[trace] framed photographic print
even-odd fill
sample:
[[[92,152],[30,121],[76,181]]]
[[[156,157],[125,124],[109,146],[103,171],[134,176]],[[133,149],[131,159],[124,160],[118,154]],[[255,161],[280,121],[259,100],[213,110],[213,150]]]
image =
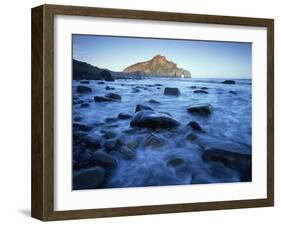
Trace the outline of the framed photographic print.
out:
[[[42,220],[55,220],[89,218],[240,208],[273,206],[274,202],[274,44],[274,21],[269,19],[189,14],[55,5],[43,5],[32,9],[32,216]]]

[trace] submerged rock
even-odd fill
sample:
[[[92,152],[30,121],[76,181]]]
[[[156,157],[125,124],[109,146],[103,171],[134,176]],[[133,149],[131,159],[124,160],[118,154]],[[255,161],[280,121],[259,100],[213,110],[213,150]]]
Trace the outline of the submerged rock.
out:
[[[208,90],[208,87],[201,87],[202,90]]]
[[[179,96],[181,94],[178,88],[166,87],[164,90],[164,94],[166,95]]]
[[[209,116],[212,112],[212,106],[209,104],[194,104],[196,105],[192,105],[188,107],[187,111],[192,114],[197,114],[203,116]]]
[[[99,149],[101,146],[99,139],[96,138],[90,135],[86,135],[88,136],[83,137],[83,141],[85,144],[87,148],[94,149]]]
[[[192,141],[196,140],[198,136],[192,133],[190,133],[186,136],[186,140]]]
[[[112,98],[100,96],[95,96],[94,99],[95,102],[110,102],[115,101],[117,100]]]
[[[145,105],[139,104],[138,105],[137,103],[135,112],[144,111],[145,110],[149,110],[153,111],[154,110],[150,107]]]
[[[74,122],[73,125],[73,129],[79,130],[87,132],[90,131],[93,127],[90,126],[82,123],[76,122]]]
[[[192,128],[192,129],[199,132],[203,132],[204,131],[201,127],[200,124],[194,121],[192,121],[190,122],[186,125]]]
[[[169,166],[176,167],[181,166],[185,164],[185,159],[184,159],[180,157],[175,157],[167,161],[167,165]]]
[[[108,90],[114,90],[115,88],[114,87],[106,86],[105,89]]]
[[[116,162],[116,160],[110,155],[102,151],[98,151],[93,154],[92,159],[93,164],[104,167],[109,168],[111,168],[115,166]]]
[[[104,137],[107,139],[111,139],[116,137],[117,135],[117,133],[113,131],[107,130],[103,130],[100,132],[102,132]]]
[[[158,148],[162,147],[167,144],[166,143],[165,139],[164,139],[158,135],[152,133],[152,134],[149,135],[144,138],[144,145],[145,147]]]
[[[141,90],[137,88],[132,88],[132,93],[137,93],[141,92]]]
[[[231,94],[232,94],[236,95],[237,93],[238,92],[232,90],[228,92]]]
[[[84,103],[80,104],[81,109],[82,108],[86,108],[90,106],[90,104],[88,103]]]
[[[110,72],[111,71],[106,70],[102,70],[100,74],[102,78],[106,81],[114,81],[114,79]]]
[[[96,83],[98,84],[105,84],[105,82],[101,81],[99,82]]]
[[[149,110],[147,111],[140,111],[136,113],[135,114],[132,119],[130,123],[130,125],[133,127],[146,128],[170,128],[175,127],[180,125],[180,123],[174,119],[169,116],[165,114],[159,113],[154,112],[154,111]]]
[[[118,116],[118,118],[125,120],[130,118],[133,117],[129,114],[125,113],[120,113]]]
[[[131,160],[135,158],[136,154],[136,151],[128,147],[125,146],[121,147],[118,151],[122,156],[123,158],[127,160]]]
[[[203,89],[199,90],[194,90],[193,93],[196,94],[208,94],[209,92],[205,90],[201,90]]]
[[[189,87],[192,89],[196,89],[198,87],[194,86]]]
[[[104,96],[115,100],[121,100],[122,98],[119,94],[113,93],[109,93]]]
[[[77,92],[80,93],[91,93],[92,91],[93,90],[89,87],[81,85],[78,85],[77,88]]]
[[[74,190],[81,189],[92,189],[97,188],[102,185],[103,182],[105,178],[105,171],[103,168],[96,166],[98,167],[94,167],[86,169],[81,170],[73,173],[73,188]]]
[[[221,83],[223,84],[233,84],[237,83],[233,80],[226,80]]]
[[[160,102],[153,99],[151,99],[150,98],[149,103],[156,104],[160,104]]]
[[[114,150],[118,150],[122,145],[122,142],[118,139],[108,139],[110,140],[106,140],[104,144],[104,146],[105,150],[109,152]]]

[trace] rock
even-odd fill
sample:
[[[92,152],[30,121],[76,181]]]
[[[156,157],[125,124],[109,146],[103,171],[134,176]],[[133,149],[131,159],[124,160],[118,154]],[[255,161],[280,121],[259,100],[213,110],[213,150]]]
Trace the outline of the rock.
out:
[[[164,90],[164,94],[166,95],[179,96],[181,94],[178,88],[176,88],[166,87]]]
[[[76,144],[77,143],[83,140],[83,139],[87,134],[87,133],[80,131],[74,131],[73,134],[73,140]]]
[[[80,121],[84,118],[80,115],[76,116],[74,116],[73,119],[73,121]]]
[[[83,137],[83,141],[85,144],[87,148],[97,150],[95,149],[99,149],[101,146],[99,139],[96,138],[90,135],[86,135],[88,136]]]
[[[105,95],[105,97],[110,98],[116,100],[120,100],[123,98],[119,95],[114,93],[109,93]]]
[[[149,135],[144,138],[144,146],[146,147],[157,148],[164,147],[162,146],[166,145],[166,140],[161,137],[157,135],[152,133],[152,134]]]
[[[104,137],[107,139],[111,139],[116,137],[117,135],[117,133],[113,131],[105,130],[100,131],[102,132]]]
[[[136,113],[135,114],[132,119],[130,123],[131,127],[148,128],[170,128],[175,127],[180,125],[180,123],[166,114],[158,113],[149,110],[147,111],[140,111]]]
[[[115,88],[114,87],[106,86],[105,89],[108,90],[114,90]]]
[[[141,92],[141,90],[137,88],[132,88],[132,93],[137,93]]]
[[[233,84],[237,83],[233,80],[226,80],[221,83],[223,84]]]
[[[210,92],[203,90],[194,90],[193,93],[196,94],[207,94]]]
[[[109,168],[111,168],[115,166],[116,162],[116,160],[110,155],[102,151],[98,151],[94,153],[92,157],[93,164],[104,167]]]
[[[118,116],[118,118],[124,120],[128,119],[132,117],[130,114],[124,113],[120,113]]]
[[[108,117],[110,118],[107,118],[104,120],[108,123],[116,122],[118,119],[114,117]]]
[[[114,81],[114,79],[111,74],[108,70],[102,70],[100,74],[102,78],[106,81]]]
[[[209,104],[194,104],[196,105],[192,105],[188,107],[187,111],[192,114],[197,114],[203,116],[209,116],[212,112],[212,106]]]
[[[118,139],[108,139],[110,140],[106,140],[104,144],[104,146],[105,150],[109,152],[109,151],[118,150],[121,146],[122,148],[122,142]]]
[[[153,99],[152,99],[148,101],[150,102],[148,103],[156,104],[160,104],[160,102]]]
[[[194,86],[189,87],[192,89],[196,89],[198,87]]]
[[[87,80],[82,80],[81,79],[80,84],[88,84],[91,83]]]
[[[78,85],[77,88],[77,92],[80,93],[91,93],[92,91],[93,90],[89,87],[81,85]]]
[[[91,167],[93,168],[84,169],[73,173],[73,188],[74,190],[87,189],[92,189],[97,188],[101,186],[105,178],[105,171],[103,168],[99,167]]]
[[[133,140],[135,141],[132,141],[128,143],[127,142],[127,147],[128,147],[133,150],[135,150],[139,145],[139,144],[138,140]]]
[[[79,107],[84,108],[89,107],[91,105],[88,103],[83,103],[79,105],[81,106]]]
[[[179,157],[176,157],[171,159],[169,160],[168,160],[167,164],[168,166],[177,167],[185,164],[185,160],[184,159]]]
[[[90,126],[82,123],[74,122],[73,125],[73,129],[79,130],[87,132],[91,130],[93,128]]]
[[[159,87],[157,87],[157,89],[162,89]]]
[[[156,84],[153,86],[164,86],[161,84]]]
[[[238,93],[236,91],[232,91],[232,90],[228,92],[231,94],[237,95],[236,94]]]
[[[194,130],[199,132],[203,132],[204,131],[199,124],[200,123],[194,122],[196,121],[192,121],[188,123],[187,126],[189,126]]]
[[[137,103],[135,112],[143,111],[148,110],[154,111],[153,110],[151,107],[140,104],[138,104]]]
[[[136,155],[136,151],[133,150],[125,146],[121,147],[118,151],[123,157],[123,158],[127,160],[130,160],[134,159]]]
[[[96,83],[98,84],[105,84],[105,82],[101,81],[99,82]]]
[[[193,134],[194,133],[190,133],[186,136],[186,140],[193,141],[197,139],[197,135]]]
[[[205,87],[201,87],[202,90],[207,90],[209,88]]]
[[[115,101],[117,100],[112,98],[100,96],[95,96],[94,99],[95,102],[110,102]]]
[[[252,160],[251,147],[247,145],[239,143],[235,143],[235,142],[224,139],[220,139],[212,137],[206,136],[201,137],[197,138],[195,142],[203,149],[203,153],[202,157],[204,161],[208,162],[213,161],[217,161],[222,163],[228,167],[238,171],[240,173],[240,177],[241,181],[251,181],[251,170]]]

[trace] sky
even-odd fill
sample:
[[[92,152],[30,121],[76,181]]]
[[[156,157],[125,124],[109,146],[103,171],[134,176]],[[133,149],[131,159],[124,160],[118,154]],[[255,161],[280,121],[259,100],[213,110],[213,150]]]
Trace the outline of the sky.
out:
[[[193,78],[240,78],[247,79],[252,77],[252,44],[239,42],[225,42],[189,40],[161,39],[130,37],[104,36],[72,34],[73,59],[80,60],[101,68],[105,68],[114,71],[122,71],[127,67],[136,63],[146,61],[159,54],[166,57],[169,61],[173,61],[179,67],[190,71]]]

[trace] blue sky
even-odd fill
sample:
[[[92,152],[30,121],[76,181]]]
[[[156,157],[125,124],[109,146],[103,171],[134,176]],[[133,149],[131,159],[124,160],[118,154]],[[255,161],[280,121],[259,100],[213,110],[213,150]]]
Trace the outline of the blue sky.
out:
[[[106,68],[115,71],[121,71],[128,66],[140,62],[148,60],[158,54],[163,55],[169,60],[174,62],[180,67],[191,71],[192,77],[203,78],[252,78],[252,43],[224,42],[204,41],[182,40],[160,39],[122,37],[85,35],[74,35],[73,37],[73,58],[78,60],[83,61],[102,68]]]

